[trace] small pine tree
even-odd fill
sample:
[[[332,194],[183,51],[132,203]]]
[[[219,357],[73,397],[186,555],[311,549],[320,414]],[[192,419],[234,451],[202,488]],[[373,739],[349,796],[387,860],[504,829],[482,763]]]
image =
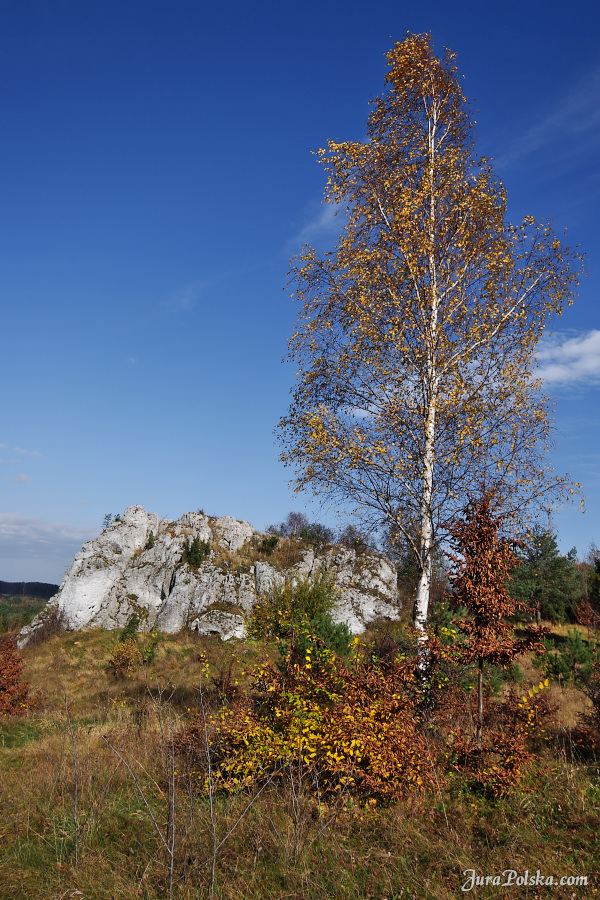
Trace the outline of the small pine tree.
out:
[[[210,542],[201,541],[198,537],[194,537],[190,543],[188,539],[184,546],[181,561],[197,568],[202,565],[210,553]]]
[[[128,620],[119,638],[119,643],[125,643],[129,641],[135,642],[140,623],[140,619],[138,613],[133,613]]]
[[[589,641],[585,641],[581,634],[578,630],[572,630],[556,649],[554,640],[548,639],[544,642],[547,652],[534,663],[548,676],[557,679],[569,680],[578,684],[586,684],[592,676],[594,660],[594,653]]]
[[[515,598],[534,608],[538,627],[543,618],[561,622],[574,617],[577,604],[584,594],[582,577],[576,562],[576,549],[571,550],[566,556],[560,554],[555,533],[539,527],[534,528],[527,542],[517,554],[520,564],[513,574],[510,592]]]

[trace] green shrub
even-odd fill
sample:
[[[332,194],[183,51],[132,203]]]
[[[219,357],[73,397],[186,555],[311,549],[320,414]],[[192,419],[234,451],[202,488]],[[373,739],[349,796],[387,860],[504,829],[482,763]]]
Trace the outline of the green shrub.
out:
[[[198,537],[194,537],[190,545],[189,538],[184,546],[181,562],[193,566],[197,567],[203,564],[210,552],[210,542],[200,541]]]
[[[321,660],[323,649],[332,651],[342,657],[347,656],[351,647],[352,635],[348,626],[345,622],[335,623],[330,613],[326,613],[312,619],[305,628],[296,627],[293,634],[289,632],[289,642],[280,642],[279,649],[284,658],[288,657],[291,653],[295,660],[300,661],[305,660],[308,649],[312,652],[313,663]]]
[[[534,665],[538,668],[548,677],[555,679],[569,680],[575,683],[586,683],[591,678],[593,667],[593,651],[589,643],[585,641],[578,630],[572,630],[568,634],[565,642],[556,647],[555,641],[551,638],[546,638],[543,642],[547,652],[534,660]]]
[[[262,540],[259,546],[259,551],[267,555],[271,555],[279,542],[280,537],[276,534],[270,534],[269,536],[265,536]]]
[[[129,641],[135,642],[140,622],[140,618],[137,613],[133,613],[130,617],[126,625],[123,629],[120,635],[119,640],[120,643],[125,643]]]
[[[287,578],[282,584],[273,588],[269,594],[259,599],[253,608],[248,624],[248,632],[250,636],[259,639],[271,637],[287,637],[290,627],[297,626],[303,623],[310,622],[332,612],[338,600],[338,589],[333,574],[323,572],[314,578],[305,577],[294,582]]]
[[[157,648],[160,638],[160,633],[157,628],[150,633],[150,639],[148,644],[142,651],[142,658],[145,665],[151,664],[154,660]]]
[[[313,662],[318,662],[323,648],[342,656],[349,652],[352,636],[346,623],[335,624],[331,614],[340,598],[334,574],[322,572],[315,578],[306,577],[295,582],[287,579],[254,605],[248,624],[248,635],[259,639],[280,638],[279,648],[283,658],[292,658],[300,662],[306,658],[306,652],[309,648],[313,654]]]

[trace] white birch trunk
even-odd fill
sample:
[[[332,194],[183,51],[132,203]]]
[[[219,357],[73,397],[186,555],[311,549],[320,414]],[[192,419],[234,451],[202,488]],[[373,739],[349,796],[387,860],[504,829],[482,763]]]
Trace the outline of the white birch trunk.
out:
[[[433,527],[432,523],[431,506],[433,487],[433,476],[435,453],[435,401],[431,401],[428,414],[425,455],[423,467],[420,533],[420,547],[421,567],[414,609],[414,623],[418,633],[418,638],[420,643],[427,640],[427,621],[432,575]]]
[[[427,622],[432,576],[432,562],[433,536],[432,506],[435,457],[436,417],[439,386],[437,366],[437,334],[439,303],[435,251],[436,214],[435,191],[435,165],[437,114],[436,102],[433,98],[429,126],[428,144],[430,189],[429,238],[429,265],[431,300],[426,338],[427,354],[427,365],[424,384],[424,394],[427,399],[420,513],[420,557],[421,561],[420,574],[414,609],[414,623],[418,633],[418,643],[424,645],[427,641]]]

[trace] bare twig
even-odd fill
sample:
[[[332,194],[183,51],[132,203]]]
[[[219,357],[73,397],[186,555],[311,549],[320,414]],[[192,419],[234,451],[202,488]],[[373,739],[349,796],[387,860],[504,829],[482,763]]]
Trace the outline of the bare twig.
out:
[[[156,679],[158,698],[155,698],[147,685],[148,691],[156,710],[159,724],[167,783],[168,818],[167,825],[167,843],[166,847],[169,860],[169,897],[172,898],[172,894],[174,878],[175,849],[176,845],[176,783],[174,737],[171,706],[167,700],[168,720],[168,735],[165,737],[165,725],[163,719],[163,698],[164,690]],[[170,746],[166,743],[170,738]]]
[[[169,852],[169,845],[158,823],[142,789],[131,767],[117,749],[113,746],[105,735],[102,735],[102,738],[108,746],[123,763],[130,775],[147,810],[156,831],[165,849]]]
[[[79,834],[78,811],[78,780],[77,757],[77,752],[75,738],[68,707],[66,692],[64,695],[64,702],[67,720],[72,740],[73,747],[74,767],[74,809],[73,813],[74,825],[75,853],[75,866],[77,867],[78,863],[79,847]]]
[[[214,895],[214,891],[217,851],[218,851],[216,825],[214,814],[213,791],[212,764],[209,744],[201,678],[200,678],[198,690],[200,699],[204,736],[205,752],[207,764],[209,802],[209,813],[212,832],[213,846],[209,892],[209,896],[211,900]]]

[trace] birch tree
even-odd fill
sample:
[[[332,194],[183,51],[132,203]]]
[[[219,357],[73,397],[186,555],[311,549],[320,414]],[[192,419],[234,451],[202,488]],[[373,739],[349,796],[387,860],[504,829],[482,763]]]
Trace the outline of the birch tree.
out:
[[[373,102],[365,142],[331,142],[317,153],[328,175],[325,200],[344,210],[345,220],[335,250],[320,255],[308,245],[292,264],[292,279],[302,310],[289,345],[289,356],[299,368],[290,409],[278,426],[283,462],[294,467],[296,491],[307,489],[343,501],[370,526],[396,534],[413,552],[419,572],[414,621],[425,637],[432,572],[432,552],[444,539],[454,515],[464,506],[466,493],[476,482],[493,491],[503,509],[516,511],[534,499],[574,489],[566,477],[557,477],[545,461],[552,434],[549,403],[535,377],[535,346],[547,322],[573,300],[581,257],[560,244],[549,225],[527,216],[519,226],[506,223],[506,195],[488,160],[474,156],[474,123],[460,83],[453,52],[435,57],[430,35],[410,35],[387,54],[386,92]]]

